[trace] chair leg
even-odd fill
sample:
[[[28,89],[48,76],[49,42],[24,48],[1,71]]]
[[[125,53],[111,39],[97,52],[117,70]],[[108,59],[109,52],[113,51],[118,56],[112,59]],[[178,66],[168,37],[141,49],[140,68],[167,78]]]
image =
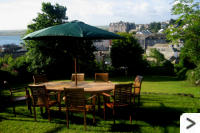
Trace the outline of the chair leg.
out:
[[[32,114],[31,104],[31,100],[29,98],[28,100],[27,98],[26,103],[28,107],[29,112],[30,110],[30,114]]]
[[[43,114],[43,107],[40,107],[40,110],[42,116]]]
[[[66,110],[66,120],[67,128],[69,128],[69,110]]]
[[[47,107],[48,117],[49,123],[51,120],[50,113],[50,109],[48,108]]]
[[[115,124],[115,109],[113,107],[113,116],[114,126]]]
[[[31,116],[32,114],[32,110],[31,105],[31,101],[29,99],[28,104],[28,111],[29,109]]]
[[[16,104],[12,103],[13,109],[13,113],[16,118],[16,116],[15,105]]]
[[[35,107],[33,107],[34,113],[34,119],[36,122],[36,111]]]
[[[29,106],[29,110],[31,115],[32,115],[32,109],[30,104]]]
[[[86,125],[86,109],[84,112],[84,126],[85,132],[87,130]]]
[[[95,124],[96,123],[95,118],[95,106],[93,106],[93,124]]]
[[[140,105],[140,94],[138,97],[138,105]]]
[[[106,105],[104,103],[104,120],[106,120]]]
[[[101,104],[101,102],[100,95],[97,96],[98,100],[98,114],[100,112]]]
[[[132,124],[132,115],[130,110],[129,115],[130,124]]]
[[[133,96],[133,104],[135,104],[135,96]]]

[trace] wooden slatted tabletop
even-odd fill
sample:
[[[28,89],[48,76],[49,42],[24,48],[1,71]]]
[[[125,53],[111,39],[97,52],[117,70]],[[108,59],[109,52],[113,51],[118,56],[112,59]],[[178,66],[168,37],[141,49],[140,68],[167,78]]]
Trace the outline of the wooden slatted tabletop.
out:
[[[37,84],[30,84],[29,86],[45,85],[48,91],[49,90],[60,91],[64,91],[64,88],[84,88],[84,91],[87,93],[99,93],[112,91],[114,88],[114,86],[115,84],[111,82],[95,82],[83,81],[79,81],[77,85],[78,86],[76,86],[74,81],[52,81],[50,82],[43,83]]]

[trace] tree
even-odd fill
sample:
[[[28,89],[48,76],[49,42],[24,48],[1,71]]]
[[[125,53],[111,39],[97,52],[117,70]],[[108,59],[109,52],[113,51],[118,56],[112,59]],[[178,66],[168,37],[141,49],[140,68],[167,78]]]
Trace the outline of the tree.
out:
[[[169,24],[171,25],[175,24],[176,20],[174,19],[170,19]]]
[[[168,29],[166,33],[167,33],[167,38],[173,42],[174,43],[180,43],[180,41],[183,41],[184,42],[184,46],[182,50],[181,51],[181,58],[184,59],[188,58],[188,61],[197,65],[198,63],[199,65],[200,54],[199,56],[200,46],[200,4],[199,2],[195,2],[192,0],[175,0],[175,3],[172,9],[172,13],[175,15],[180,15],[180,16],[176,21],[175,25],[171,25]]]
[[[155,33],[159,31],[161,28],[161,23],[159,22],[154,22],[150,23],[149,30],[150,28],[150,31]]]
[[[52,40],[34,41],[27,41],[26,45],[28,50],[26,60],[32,64],[27,68],[32,72],[35,73],[46,73],[48,76],[57,77],[61,78],[71,74],[73,70],[74,71],[73,67],[73,63],[72,50],[73,52],[76,48],[76,52],[80,54],[79,63],[78,61],[79,66],[83,66],[88,65],[88,67],[80,67],[83,68],[88,69],[90,64],[94,61],[94,57],[93,52],[95,50],[93,46],[91,41],[83,41],[78,43],[82,43],[82,45],[76,46],[74,46],[74,42],[73,42],[69,40],[54,40],[50,39]],[[27,33],[33,32],[47,27],[59,24],[65,23],[67,19],[66,14],[66,12],[67,8],[58,4],[54,5],[51,5],[51,3],[42,3],[42,13],[38,13],[38,16],[34,19],[32,24],[28,25],[28,29]]]
[[[29,71],[33,72],[34,73],[47,73],[48,67],[53,65],[56,59],[56,56],[55,58],[51,57],[56,55],[54,55],[55,53],[56,45],[53,45],[57,42],[50,40],[52,41],[47,41],[49,40],[45,41],[26,41],[26,44],[25,44],[28,50],[26,58],[27,62],[30,62],[31,65],[28,67]],[[38,13],[38,15],[34,20],[33,18],[33,23],[27,26],[27,34],[44,28],[55,25],[64,23],[67,20],[66,13],[67,8],[58,4],[54,5],[50,5],[52,4],[48,2],[49,3],[42,3],[42,13]]]
[[[180,58],[180,62],[178,66],[177,67],[180,71],[187,69],[193,69],[200,64],[200,54],[199,56],[200,47],[200,3],[196,1],[192,0],[174,0],[174,5],[172,9],[172,14],[177,15],[179,15],[179,17],[176,21],[174,25],[170,25],[170,27],[166,30],[167,36],[167,38],[173,42],[174,43],[178,43],[183,42],[184,46],[181,50]]]
[[[58,4],[52,5],[49,2],[45,3],[43,1],[42,6],[42,13],[38,13],[38,16],[34,19],[33,20],[33,24],[31,24],[27,26],[28,28],[28,33],[45,28],[51,26],[64,23],[68,18],[66,16],[66,12],[67,8]]]
[[[158,50],[154,48],[155,49],[151,49],[150,52],[150,57],[152,57],[156,59],[156,65],[158,66],[162,65],[161,64],[165,59],[164,55],[158,51]]]
[[[144,62],[142,58],[142,56],[143,52],[144,52],[142,48],[135,38],[130,34],[126,33],[120,33],[121,36],[125,37],[125,39],[119,40],[113,40],[112,44],[111,53],[112,66],[117,69],[121,67],[127,67],[128,69],[128,73],[131,74],[137,74],[144,70]]]

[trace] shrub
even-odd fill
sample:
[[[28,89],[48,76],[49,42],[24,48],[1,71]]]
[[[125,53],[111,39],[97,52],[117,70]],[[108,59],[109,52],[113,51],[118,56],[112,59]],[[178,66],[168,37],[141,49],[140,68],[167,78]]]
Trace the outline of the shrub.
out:
[[[166,76],[170,75],[174,75],[174,65],[169,61],[164,58],[164,55],[157,50],[155,49],[151,49],[150,53],[150,57],[151,57],[155,59],[155,61],[148,61],[148,62],[150,66],[148,68],[148,74],[157,75],[166,75]]]
[[[191,70],[188,70],[186,74],[187,78],[187,82],[188,81],[191,83],[199,86],[200,84],[200,65],[198,65],[195,69]]]
[[[1,58],[0,59],[0,64],[1,76],[1,80],[8,80],[10,82],[24,82],[31,79],[31,75],[32,75],[31,73],[27,71],[27,67],[30,65],[26,62],[25,56],[17,57],[19,58],[14,58],[10,55],[7,55]]]

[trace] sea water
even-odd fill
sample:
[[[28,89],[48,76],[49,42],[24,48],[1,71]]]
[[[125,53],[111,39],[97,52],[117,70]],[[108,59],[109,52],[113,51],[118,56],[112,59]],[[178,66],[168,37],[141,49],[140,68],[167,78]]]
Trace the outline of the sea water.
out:
[[[21,36],[0,36],[0,45],[9,44],[14,44],[18,45],[23,42],[21,38]]]

